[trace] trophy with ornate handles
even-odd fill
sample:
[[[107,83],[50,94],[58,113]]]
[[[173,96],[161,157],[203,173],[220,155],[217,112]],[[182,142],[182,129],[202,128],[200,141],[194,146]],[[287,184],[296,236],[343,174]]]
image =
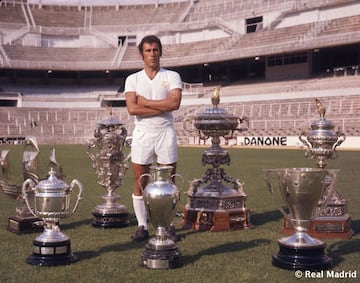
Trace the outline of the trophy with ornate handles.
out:
[[[44,223],[44,231],[33,242],[33,253],[28,257],[27,262],[32,265],[47,266],[65,265],[70,264],[78,260],[77,256],[71,252],[71,242],[69,237],[60,231],[58,224],[61,219],[71,216],[76,210],[82,195],[83,189],[82,184],[74,178],[69,187],[64,181],[57,179],[55,171],[51,168],[48,178],[43,180],[36,184],[30,178],[23,182],[22,191],[26,204],[33,215],[43,219]],[[76,201],[72,210],[70,210],[71,194],[76,186],[79,190]],[[29,192],[34,192],[34,209],[30,205]]]
[[[211,99],[213,107],[209,108],[194,117],[190,117],[184,120],[184,130],[191,132],[188,128],[189,122],[193,122],[193,126],[197,129],[199,137],[204,140],[211,138],[212,145],[206,149],[202,156],[202,165],[213,165],[206,172],[204,176],[193,180],[187,193],[188,197],[188,202],[183,209],[183,227],[198,230],[223,231],[227,231],[239,229],[248,229],[252,227],[250,220],[250,210],[245,207],[246,195],[243,184],[239,180],[227,175],[225,171],[220,165],[230,165],[230,154],[220,144],[220,138],[228,139],[233,137],[234,131],[246,131],[249,122],[247,117],[239,117],[232,115],[222,108],[217,107],[220,101],[220,88],[216,88]],[[223,181],[231,185],[229,186],[223,183]],[[242,123],[243,127],[239,127]]]
[[[183,177],[178,174],[171,175],[173,167],[171,166],[150,166],[150,174],[146,173],[141,175],[139,179],[140,188],[143,190],[143,196],[147,212],[150,220],[153,226],[156,230],[155,237],[150,239],[146,245],[141,255],[144,266],[153,269],[162,269],[175,268],[179,266],[181,253],[176,246],[173,240],[169,239],[167,229],[174,219],[176,212],[176,205],[179,200],[179,190],[175,184],[171,181],[176,177],[180,177],[182,181],[180,188],[182,188],[184,181]],[[145,177],[150,179],[145,189],[142,188],[141,183],[141,179]]]
[[[127,132],[121,121],[110,116],[111,117],[98,123],[94,133],[95,138],[91,139],[87,142],[87,153],[92,161],[92,165],[98,178],[98,183],[106,189],[107,193],[101,197],[106,202],[96,206],[92,212],[94,219],[91,226],[103,228],[119,228],[129,225],[129,209],[124,205],[116,203],[121,197],[113,192],[122,184],[124,176],[129,166],[130,152],[126,157],[123,152],[124,145],[130,146],[129,140],[126,140]]]
[[[36,184],[38,181],[38,161],[39,149],[37,141],[34,136],[25,136],[22,162],[22,168],[23,178],[20,185],[11,174],[10,149],[5,149],[1,151],[0,160],[0,165],[2,173],[2,177],[0,177],[0,187],[5,194],[14,199],[22,202],[24,206],[16,208],[16,215],[8,217],[8,225],[7,229],[11,232],[18,234],[32,233],[42,231],[41,221],[38,217],[34,217],[27,207],[23,200],[22,195],[21,185],[23,181],[29,178],[33,180]]]
[[[343,133],[334,130],[335,126],[334,123],[325,118],[326,109],[319,99],[315,99],[315,104],[320,117],[320,118],[312,123],[310,132],[307,133],[303,132],[299,137],[300,141],[305,145],[306,149],[305,156],[316,160],[316,164],[318,168],[326,168],[328,160],[337,158],[338,155],[336,150],[345,140],[345,136]],[[313,220],[311,224],[309,233],[316,237],[343,238],[348,239],[352,237],[354,233],[350,226],[351,221],[351,217],[348,211],[347,201],[335,190],[325,209],[315,218]],[[317,206],[317,210],[322,206],[323,198],[321,198]],[[328,186],[333,186],[331,178],[328,178]],[[289,227],[285,221],[285,233]]]
[[[283,214],[291,223],[295,231],[291,236],[282,238],[278,240],[280,251],[272,257],[272,262],[275,266],[286,269],[303,270],[322,270],[330,268],[332,264],[332,259],[324,253],[326,244],[322,241],[312,237],[308,234],[311,221],[316,216],[315,211],[316,206],[321,197],[325,197],[321,208],[317,211],[319,212],[325,207],[332,194],[332,187],[327,185],[326,177],[330,176],[335,183],[337,170],[325,170],[318,168],[280,168],[278,169],[264,169],[266,183],[269,190],[280,206],[280,210]]]

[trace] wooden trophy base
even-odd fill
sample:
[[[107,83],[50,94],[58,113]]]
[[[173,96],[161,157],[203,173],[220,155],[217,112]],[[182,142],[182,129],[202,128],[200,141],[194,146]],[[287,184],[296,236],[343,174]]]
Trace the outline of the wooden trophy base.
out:
[[[183,208],[183,214],[182,225],[184,229],[191,229],[201,231],[227,231],[243,229],[248,229],[252,228],[252,224],[250,222],[250,210],[244,208],[238,209],[224,210],[216,209],[218,210],[196,209],[198,208],[193,209],[188,207],[188,205]]]
[[[349,214],[345,214],[347,215],[333,217],[323,216],[317,217],[311,222],[309,231],[309,235],[315,238],[333,238],[350,239],[355,234],[354,230],[350,226],[351,222],[351,218]],[[290,221],[286,218],[284,218],[284,226],[283,233],[288,234],[293,234],[294,230]]]
[[[26,234],[38,232],[42,232],[43,230],[43,225],[39,225],[35,222],[39,222],[43,220],[42,219],[35,217],[26,217],[14,216],[8,218],[8,225],[7,230],[13,233],[20,234]]]

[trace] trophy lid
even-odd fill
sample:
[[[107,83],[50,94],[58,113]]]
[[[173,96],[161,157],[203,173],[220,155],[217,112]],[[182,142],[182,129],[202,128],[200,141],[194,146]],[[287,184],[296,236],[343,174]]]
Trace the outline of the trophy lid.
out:
[[[220,89],[218,86],[215,90],[212,96],[211,101],[213,105],[213,108],[207,108],[201,113],[196,116],[194,126],[199,130],[205,129],[208,130],[214,129],[215,130],[233,130],[237,128],[238,122],[238,117],[235,116],[227,112],[227,109],[219,108],[218,105],[220,102]]]
[[[120,126],[124,124],[121,121],[121,120],[115,118],[111,116],[110,117],[110,118],[103,120],[97,123],[100,126],[108,127],[111,126]]]
[[[315,121],[311,124],[311,129],[314,130],[333,130],[335,126],[334,123],[322,117],[322,118],[319,119]]]
[[[68,188],[68,186],[64,181],[60,180],[56,177],[56,173],[53,168],[51,168],[49,173],[49,177],[46,179],[40,181],[36,186],[37,189],[48,191],[47,190],[60,190]]]

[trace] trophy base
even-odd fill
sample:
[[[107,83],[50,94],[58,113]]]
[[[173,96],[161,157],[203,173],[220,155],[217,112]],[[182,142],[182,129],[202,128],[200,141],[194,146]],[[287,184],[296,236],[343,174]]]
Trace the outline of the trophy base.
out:
[[[92,221],[92,225],[93,227],[102,228],[120,228],[124,227],[129,226],[130,222],[129,218],[129,214],[128,212],[115,214],[110,214],[94,212],[91,214],[96,218]]]
[[[42,222],[42,219],[35,217],[26,217],[14,216],[8,218],[8,225],[7,230],[13,233],[20,234],[26,234],[43,231],[43,225],[38,225],[37,222]]]
[[[311,221],[311,222],[308,234],[316,238],[332,238],[351,239],[354,234],[355,234],[354,230],[350,227],[351,223],[351,218],[349,214],[341,216],[335,216],[331,217],[325,216],[320,216]],[[284,226],[283,233],[288,234],[293,234],[294,230],[290,221],[286,217],[284,220]]]
[[[156,241],[150,240],[146,245],[143,251],[141,256],[143,265],[148,268],[153,269],[171,269],[179,267],[181,264],[180,259],[181,253],[172,240],[166,240],[171,244],[163,245],[155,245]]]
[[[272,264],[277,267],[285,269],[296,270],[304,270],[317,271],[329,269],[332,265],[332,259],[325,254],[324,250],[326,245],[324,244],[317,246],[311,247],[311,246],[299,248],[288,246],[283,244],[279,242],[280,249],[278,253],[272,257]]]
[[[250,223],[250,210],[245,208],[232,209],[228,210],[222,210],[218,209],[214,210],[208,209],[210,210],[199,208],[189,208],[187,204],[183,210],[183,215],[182,224],[184,229],[191,229],[201,231],[227,231],[243,229],[249,229],[254,226]]]
[[[68,265],[77,261],[78,260],[77,256],[71,253],[71,245],[70,240],[68,240],[57,242],[42,242],[35,240],[33,242],[33,254],[27,258],[27,263],[32,265],[45,266],[49,266]]]

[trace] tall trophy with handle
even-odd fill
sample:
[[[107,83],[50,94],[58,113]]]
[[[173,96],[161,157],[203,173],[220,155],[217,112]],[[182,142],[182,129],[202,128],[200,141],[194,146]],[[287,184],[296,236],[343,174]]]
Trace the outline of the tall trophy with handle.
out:
[[[162,269],[175,268],[179,266],[181,253],[175,244],[173,240],[169,239],[167,229],[174,219],[176,211],[176,205],[179,200],[179,190],[175,184],[171,181],[176,177],[181,177],[182,181],[180,188],[182,188],[184,181],[182,176],[178,174],[171,175],[172,166],[152,166],[151,168],[150,174],[144,174],[140,176],[139,183],[143,191],[144,202],[151,222],[153,226],[156,230],[155,237],[150,239],[146,245],[142,253],[142,258],[144,266],[153,269]],[[145,188],[142,188],[140,180],[143,178],[150,178],[150,181]]]
[[[280,250],[272,259],[272,264],[283,269],[306,270],[321,270],[330,268],[332,264],[332,259],[324,253],[326,245],[323,241],[312,237],[308,234],[311,221],[316,217],[315,210],[317,204],[322,196],[325,197],[322,206],[318,211],[319,213],[325,207],[332,195],[332,187],[326,185],[328,175],[335,183],[337,170],[325,170],[318,168],[281,168],[277,169],[264,169],[266,183],[269,190],[275,199],[280,205],[280,210],[283,214],[291,223],[295,231],[291,236],[282,238],[278,240]]]

